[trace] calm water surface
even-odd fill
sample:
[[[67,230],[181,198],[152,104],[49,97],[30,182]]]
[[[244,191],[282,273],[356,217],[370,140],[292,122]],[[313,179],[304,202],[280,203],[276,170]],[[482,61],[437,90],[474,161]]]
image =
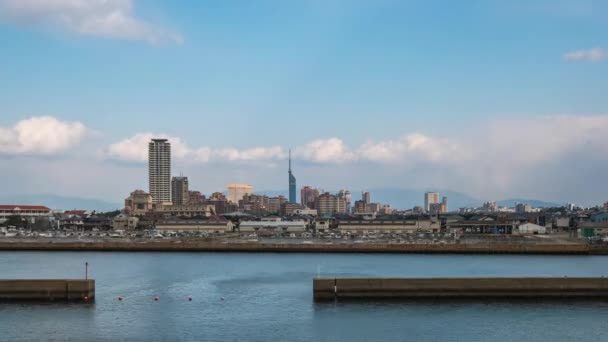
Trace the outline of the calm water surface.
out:
[[[314,304],[312,300],[312,278],[318,274],[325,276],[382,276],[405,277],[466,276],[608,276],[608,256],[503,256],[420,255],[302,254],[167,253],[0,252],[0,278],[83,278],[85,261],[90,262],[90,276],[96,279],[97,297],[95,304],[0,304],[0,340],[12,341],[61,340],[105,340],[298,341],[608,341],[608,302],[546,302],[536,301],[498,302],[494,301],[408,302],[393,303],[379,302],[333,303]]]

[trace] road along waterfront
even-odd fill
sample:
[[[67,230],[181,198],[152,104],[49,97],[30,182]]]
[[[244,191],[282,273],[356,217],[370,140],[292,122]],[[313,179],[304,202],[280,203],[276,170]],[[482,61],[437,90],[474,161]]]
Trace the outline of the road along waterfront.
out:
[[[239,252],[316,253],[322,252],[329,253],[433,253],[466,254],[608,254],[608,245],[590,245],[583,243],[555,243],[529,244],[490,242],[447,244],[403,244],[381,243],[342,243],[320,242],[300,243],[288,242],[275,242],[271,240],[267,242],[209,241],[191,239],[133,240],[120,240],[90,241],[86,242],[42,239],[28,240],[16,240],[2,239],[0,243],[0,250],[79,251],[164,251]]]

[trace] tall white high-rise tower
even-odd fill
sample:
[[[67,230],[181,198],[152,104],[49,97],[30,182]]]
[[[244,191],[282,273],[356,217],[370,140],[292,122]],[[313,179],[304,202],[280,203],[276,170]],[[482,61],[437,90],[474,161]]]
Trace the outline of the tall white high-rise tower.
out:
[[[153,139],[149,144],[149,190],[153,200],[153,203],[158,203],[171,202],[171,146],[167,139]]]

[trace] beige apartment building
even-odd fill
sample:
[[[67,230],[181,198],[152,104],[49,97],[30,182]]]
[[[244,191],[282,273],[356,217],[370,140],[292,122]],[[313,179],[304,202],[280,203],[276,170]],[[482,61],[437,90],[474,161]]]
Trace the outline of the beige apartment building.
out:
[[[242,200],[245,195],[252,194],[254,189],[251,185],[243,184],[227,184],[227,194],[228,192],[227,200],[234,204],[238,204],[240,200]]]

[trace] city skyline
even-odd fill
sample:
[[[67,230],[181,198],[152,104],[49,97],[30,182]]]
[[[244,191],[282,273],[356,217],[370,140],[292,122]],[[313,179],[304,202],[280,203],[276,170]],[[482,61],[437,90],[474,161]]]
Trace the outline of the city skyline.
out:
[[[120,202],[126,188],[148,188],[139,176],[147,159],[147,141],[152,137],[171,139],[176,170],[192,177],[191,188],[217,191],[230,182],[254,184],[257,189],[284,190],[284,164],[291,146],[299,183],[330,189],[396,188],[463,192],[479,200],[530,198],[562,203],[573,202],[589,206],[604,202],[608,187],[603,181],[608,165],[608,100],[604,95],[608,85],[604,75],[608,69],[604,24],[607,4],[597,1],[552,1],[463,3],[448,6],[450,15],[440,17],[436,4],[419,1],[401,2],[338,1],[329,6],[307,1],[253,5],[232,4],[216,7],[206,4],[186,5],[172,2],[112,1],[78,10],[72,1],[34,2],[19,7],[15,1],[0,0],[0,36],[7,45],[0,59],[0,79],[6,91],[0,92],[0,175],[5,195],[52,194]],[[116,27],[106,20],[109,12],[121,14],[127,27]],[[278,16],[267,17],[269,5]],[[250,25],[263,19],[264,25]]]
[[[309,209],[318,210],[321,205],[321,214],[343,213],[363,215],[375,215],[379,213],[390,214],[393,209],[427,213],[432,215],[449,213],[448,197],[444,195],[439,203],[440,193],[425,191],[423,208],[416,204],[408,207],[392,208],[393,203],[389,202],[382,203],[378,202],[372,203],[370,191],[361,191],[361,200],[353,202],[350,190],[342,189],[334,194],[306,185],[300,189],[300,202],[296,202],[296,179],[292,172],[291,150],[289,150],[288,159],[288,198],[282,195],[271,197],[265,194],[255,193],[253,186],[246,184],[230,184],[226,186],[225,198],[239,210],[263,212],[274,214],[280,212],[285,213],[297,209]],[[152,138],[148,144],[149,186],[149,195],[151,203],[184,208],[192,205],[209,204],[213,202],[206,202],[204,193],[200,191],[189,191],[189,185],[188,177],[181,174],[177,176],[171,176],[171,142],[167,139]],[[518,199],[513,206],[516,212],[529,212],[534,208],[528,203],[521,203]],[[165,199],[166,193],[159,184],[161,178],[171,179],[170,186],[170,200]],[[490,211],[499,209],[496,201],[484,202],[481,209]],[[467,212],[471,209],[479,209],[476,205],[470,203],[459,207],[460,211]],[[135,190],[124,203],[134,203],[133,194],[143,194],[143,190]],[[125,210],[132,211],[131,205],[125,205]],[[218,205],[219,198],[215,198],[213,204]],[[574,203],[568,203],[566,207],[575,207]],[[214,197],[219,192],[215,192],[209,197]],[[191,197],[195,202],[190,202]]]
[[[517,341],[608,340],[608,330],[601,329],[608,289],[604,268],[608,255],[608,0],[255,0],[251,1],[151,0],[0,0],[0,311],[0,336],[9,340],[393,341],[398,340]]]

